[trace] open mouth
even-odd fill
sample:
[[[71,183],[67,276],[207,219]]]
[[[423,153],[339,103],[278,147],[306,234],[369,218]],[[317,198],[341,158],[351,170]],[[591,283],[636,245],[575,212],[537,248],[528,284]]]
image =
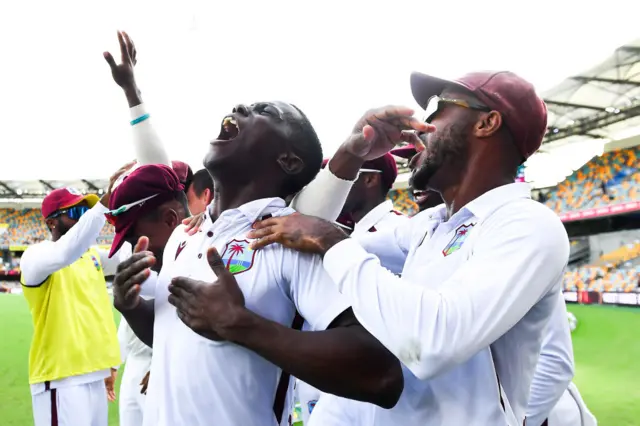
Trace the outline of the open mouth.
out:
[[[240,129],[236,119],[232,116],[226,116],[222,121],[220,134],[216,140],[223,141],[230,141],[234,139],[238,136]]]
[[[426,202],[430,195],[428,191],[424,191],[414,190],[412,193],[414,199],[417,204],[421,204],[425,202]]]

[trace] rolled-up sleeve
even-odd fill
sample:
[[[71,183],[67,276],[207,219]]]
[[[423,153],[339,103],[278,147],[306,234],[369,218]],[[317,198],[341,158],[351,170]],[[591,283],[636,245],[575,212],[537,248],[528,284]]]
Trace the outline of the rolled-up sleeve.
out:
[[[464,362],[481,350],[487,347],[510,329],[548,292],[558,286],[568,258],[569,248],[567,235],[560,221],[550,212],[544,211],[536,216],[517,209],[503,208],[485,220],[474,244],[472,256],[444,282],[429,287],[429,270],[420,271],[422,283],[399,278],[390,271],[382,267],[378,258],[364,250],[356,241],[349,239],[342,241],[327,252],[324,258],[324,267],[352,306],[356,316],[363,326],[403,362],[418,378],[428,379]]]
[[[531,385],[529,402],[526,417],[528,425],[540,426],[549,415],[568,387],[574,375],[574,362],[570,330],[567,318],[565,301],[563,295],[559,291],[557,303],[549,320],[543,341],[539,358]]]

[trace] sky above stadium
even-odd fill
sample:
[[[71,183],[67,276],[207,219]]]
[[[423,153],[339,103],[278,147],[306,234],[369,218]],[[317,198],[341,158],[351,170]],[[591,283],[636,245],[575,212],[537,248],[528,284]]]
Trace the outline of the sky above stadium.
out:
[[[4,2],[0,7],[0,32],[2,43],[2,76],[0,80],[2,161],[1,180],[105,178],[133,156],[127,104],[120,90],[113,82],[101,52],[109,50],[119,57],[116,29],[128,30],[138,49],[137,79],[153,119],[172,157],[188,162],[199,170],[210,140],[218,136],[221,118],[236,104],[268,100],[292,101],[308,114],[320,137],[326,154],[330,156],[349,133],[353,124],[366,109],[391,103],[416,107],[409,88],[409,73],[416,70],[450,78],[477,69],[511,69],[534,83],[541,92],[567,77],[596,65],[618,46],[640,36],[637,19],[640,2],[612,0],[593,4],[573,0],[522,2],[496,0],[491,2],[465,1],[436,2],[430,1],[242,1],[238,2],[113,0],[106,2],[32,0],[23,2]]]

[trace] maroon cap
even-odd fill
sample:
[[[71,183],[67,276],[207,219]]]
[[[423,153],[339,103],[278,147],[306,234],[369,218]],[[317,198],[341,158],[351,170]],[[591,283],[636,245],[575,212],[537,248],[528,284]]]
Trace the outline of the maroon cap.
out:
[[[47,218],[57,211],[63,209],[77,205],[85,200],[90,208],[94,206],[100,199],[97,195],[93,194],[84,195],[74,188],[67,187],[56,189],[50,192],[43,200],[41,209],[43,217]]]
[[[184,185],[179,181],[178,174],[171,168],[160,164],[142,166],[130,173],[112,193],[109,202],[110,213],[114,213],[125,206],[135,205],[119,214],[108,214],[115,229],[115,235],[109,255],[110,257],[119,250],[127,233],[139,218],[158,207],[179,192],[184,190]]]
[[[381,157],[364,162],[361,167],[361,171],[371,170],[380,171],[381,173],[381,179],[383,187],[390,191],[397,177],[398,173],[396,161],[389,152]],[[322,168],[326,167],[330,159],[325,159],[322,163]]]
[[[545,103],[536,93],[533,85],[515,74],[507,71],[486,71],[470,73],[458,79],[450,81],[414,72],[411,76],[411,87],[414,98],[422,108],[426,108],[429,100],[432,96],[441,94],[444,89],[451,86],[460,87],[469,91],[481,102],[491,109],[500,113],[506,126],[510,131],[521,154],[526,159],[539,149],[547,130],[547,111]]]
[[[413,144],[409,144],[409,145],[402,146],[394,149],[390,151],[390,154],[399,157],[406,159],[410,159],[417,154],[417,150]]]
[[[172,167],[176,174],[178,178],[180,183],[185,184],[189,182],[189,176],[192,176],[193,174],[189,165],[183,162],[179,161],[171,161]]]

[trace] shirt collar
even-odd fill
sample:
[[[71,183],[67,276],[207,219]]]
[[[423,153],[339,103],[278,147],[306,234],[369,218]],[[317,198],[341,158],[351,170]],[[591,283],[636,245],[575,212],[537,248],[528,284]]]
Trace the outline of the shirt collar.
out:
[[[529,184],[525,183],[511,183],[493,189],[483,194],[465,205],[463,209],[468,211],[476,217],[480,219],[485,218],[502,206],[517,199],[531,198],[531,188]]]
[[[368,212],[359,222],[355,224],[354,229],[359,229],[369,230],[371,227],[376,225],[379,221],[383,219],[385,215],[391,212],[394,208],[392,200],[386,200]]]
[[[267,198],[251,201],[242,205],[235,209],[226,210],[220,215],[219,219],[224,218],[236,218],[241,217],[249,223],[252,224],[260,218],[266,215],[274,213],[286,207],[286,203],[283,199],[275,197],[277,198]],[[211,217],[208,208],[206,220],[211,221]]]

